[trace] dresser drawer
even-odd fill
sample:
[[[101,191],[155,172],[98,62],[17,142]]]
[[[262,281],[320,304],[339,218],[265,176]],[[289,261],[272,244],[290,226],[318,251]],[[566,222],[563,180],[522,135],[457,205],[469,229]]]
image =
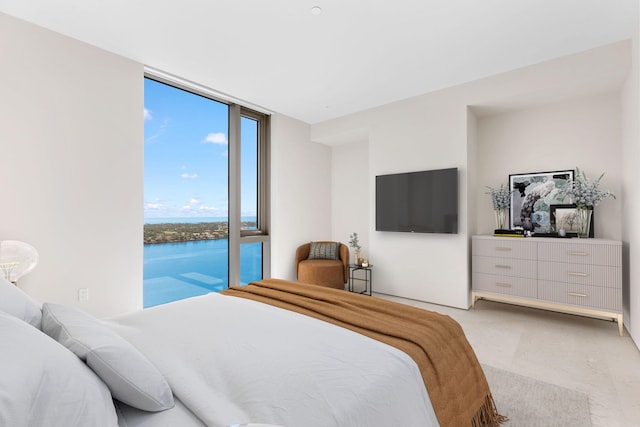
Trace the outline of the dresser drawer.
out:
[[[596,317],[609,317],[617,320],[619,334],[623,336],[622,303],[622,246],[620,241],[601,239],[513,238],[487,236],[472,236],[472,275],[473,305],[478,298],[520,304]]]
[[[621,312],[622,291],[620,289],[590,286],[586,285],[562,283],[546,281],[539,281],[537,298],[544,300],[562,304],[570,304],[576,306]]]
[[[487,256],[494,256],[504,258],[509,258],[530,259],[535,260],[537,256],[537,251],[535,242],[527,241],[523,238],[509,238],[487,237],[489,238],[474,239],[472,245],[472,255]]]
[[[537,262],[533,260],[526,260],[509,258],[505,258],[478,256],[473,256],[472,263],[472,273],[478,273],[493,274],[501,276],[519,277],[536,279],[537,275]]]
[[[539,262],[537,276],[539,280],[562,282],[573,284],[578,284],[614,288],[620,289],[622,284],[622,273],[621,268],[617,267],[587,264],[551,262],[547,261],[545,262]]]
[[[537,256],[540,261],[549,261],[562,262],[576,264],[590,264],[612,266],[618,267],[622,265],[621,252],[621,245],[617,244],[607,244],[563,242],[540,242],[537,248],[538,252]]]
[[[472,279],[472,286],[474,291],[490,292],[499,294],[532,298],[537,298],[537,280],[518,277],[507,277],[495,275],[478,273],[474,273]]]

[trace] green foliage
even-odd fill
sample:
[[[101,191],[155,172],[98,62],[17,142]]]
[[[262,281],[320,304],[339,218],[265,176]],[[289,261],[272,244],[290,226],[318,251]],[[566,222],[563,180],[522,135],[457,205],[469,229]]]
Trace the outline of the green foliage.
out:
[[[353,248],[357,251],[359,251],[361,248],[360,243],[359,245],[358,234],[355,232],[350,235],[349,246]]]

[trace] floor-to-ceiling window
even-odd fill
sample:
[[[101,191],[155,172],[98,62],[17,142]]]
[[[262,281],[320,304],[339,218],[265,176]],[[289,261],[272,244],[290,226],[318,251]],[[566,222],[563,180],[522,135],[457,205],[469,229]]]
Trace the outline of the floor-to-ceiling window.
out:
[[[267,189],[268,141],[268,116],[232,103],[218,101],[203,90],[182,87],[148,76],[145,80],[145,137],[144,282],[144,306],[148,307],[188,297],[195,296],[260,279],[268,273],[269,251]]]

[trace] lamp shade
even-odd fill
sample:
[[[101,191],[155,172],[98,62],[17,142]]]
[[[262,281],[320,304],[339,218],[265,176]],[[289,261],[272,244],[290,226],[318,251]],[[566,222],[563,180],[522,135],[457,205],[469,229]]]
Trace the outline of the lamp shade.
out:
[[[39,258],[38,253],[34,247],[24,242],[11,240],[0,241],[0,273],[9,281],[15,283],[20,278],[34,269],[38,262]]]

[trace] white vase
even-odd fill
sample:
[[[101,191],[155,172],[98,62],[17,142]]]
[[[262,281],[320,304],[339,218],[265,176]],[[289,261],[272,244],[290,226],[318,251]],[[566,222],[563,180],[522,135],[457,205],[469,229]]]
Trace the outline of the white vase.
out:
[[[508,208],[499,208],[494,210],[496,224],[496,228],[499,229],[507,229],[508,227],[508,212],[509,212]]]
[[[354,253],[354,264],[358,266],[361,266],[363,261],[361,250],[355,250]]]
[[[589,237],[591,225],[591,221],[593,209],[586,208],[582,208],[578,207],[576,210],[577,223],[578,229],[578,237]]]

